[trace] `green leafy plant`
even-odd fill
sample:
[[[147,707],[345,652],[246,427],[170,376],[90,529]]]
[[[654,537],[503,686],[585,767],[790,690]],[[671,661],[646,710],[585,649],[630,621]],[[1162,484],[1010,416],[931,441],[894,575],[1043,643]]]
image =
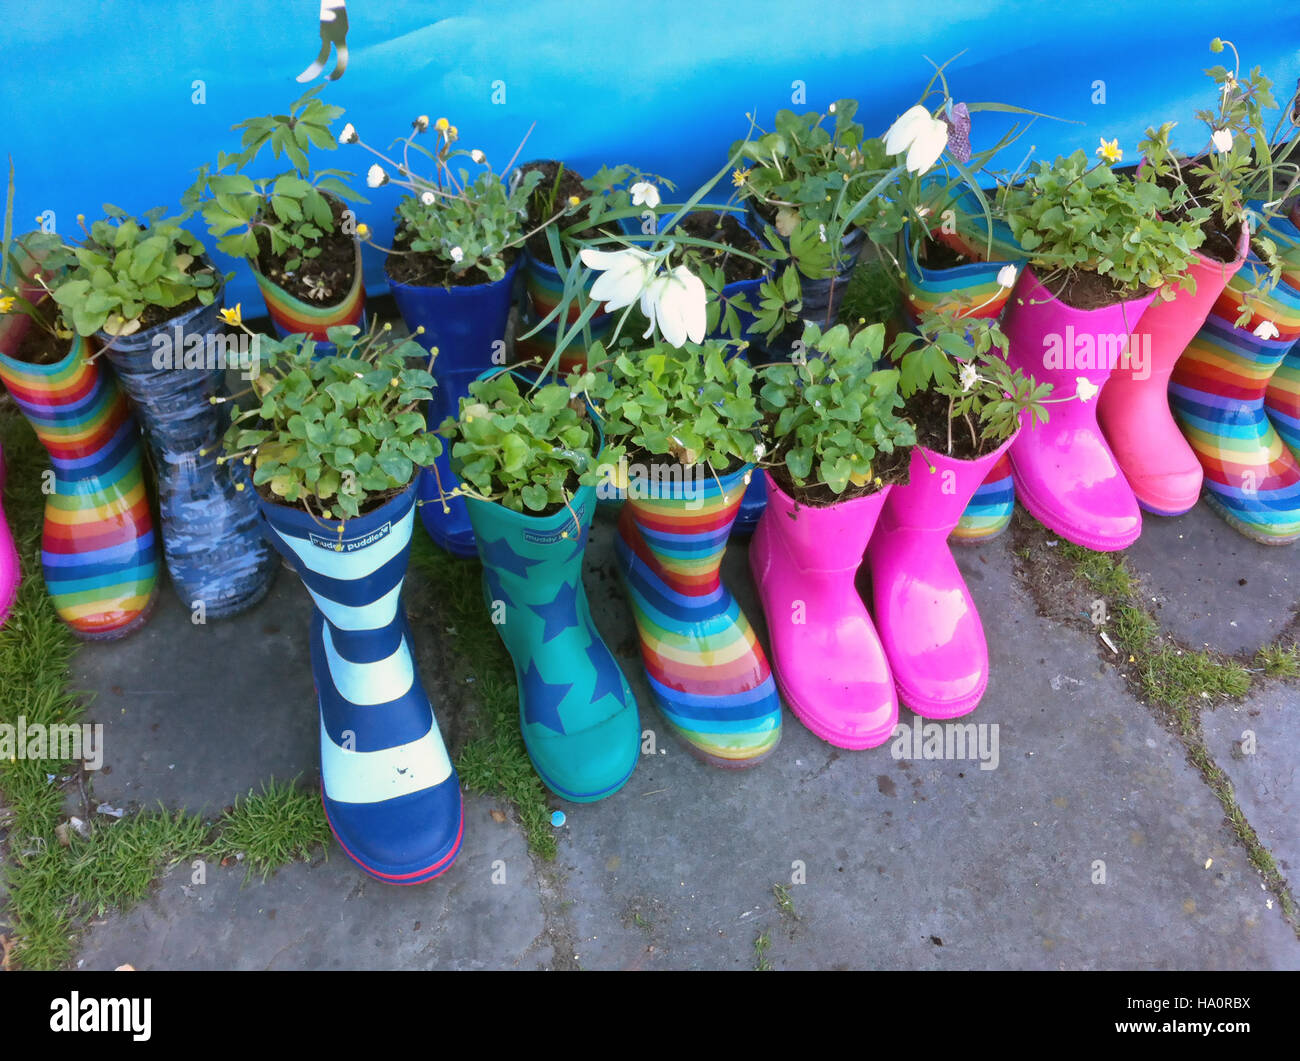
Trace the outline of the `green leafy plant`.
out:
[[[1077,272],[1089,272],[1106,278],[1119,298],[1133,298],[1150,289],[1161,289],[1163,297],[1172,297],[1171,281],[1178,280],[1191,291],[1195,283],[1186,270],[1205,235],[1195,219],[1170,220],[1175,207],[1182,204],[1182,192],[1115,173],[1102,162],[1091,166],[1083,149],[1040,165],[1020,185],[1005,191],[1005,213],[1013,234],[1049,287],[1067,282]]]
[[[28,317],[35,326],[57,338],[70,339],[74,333],[67,326],[60,311],[51,312],[45,303],[45,294],[35,296],[37,290],[48,294],[52,284],[58,284],[75,260],[58,235],[41,231],[15,236],[13,230],[13,216],[15,189],[13,160],[9,157],[7,191],[2,234],[0,238],[0,316],[17,313]]]
[[[877,368],[884,344],[885,325],[876,323],[853,333],[841,323],[824,332],[815,324],[806,325],[803,335],[804,354],[793,361],[772,364],[759,369],[759,404],[764,415],[763,430],[768,452],[766,464],[783,465],[795,487],[824,486],[837,496],[854,486],[864,493],[882,484],[875,466],[878,458],[915,445],[915,428],[898,413],[904,402],[898,390],[900,372],[893,367]]]
[[[632,453],[670,457],[682,466],[704,465],[716,472],[754,461],[761,453],[755,432],[760,416],[754,392],[755,371],[741,356],[728,356],[729,344],[721,340],[708,340],[702,344],[688,342],[679,348],[660,343],[645,350],[634,350],[628,345],[619,345],[608,353],[600,342],[592,345],[588,364],[607,368],[607,374],[594,376],[585,393],[595,402],[607,441]]]
[[[529,197],[542,174],[530,171],[516,184],[507,186],[482,151],[453,148],[460,132],[443,117],[431,125],[425,115],[412,122],[412,132],[392,143],[401,147],[400,162],[363,142],[350,125],[343,132],[344,143],[356,143],[381,159],[388,169],[379,164],[372,165],[367,183],[382,185],[391,183],[411,192],[396,208],[397,247],[386,249],[390,255],[425,255],[433,257],[446,282],[471,283],[502,280],[511,259],[507,254],[534,233],[523,231]],[[435,164],[431,178],[416,173],[409,162],[412,149]],[[416,142],[415,138],[433,128],[436,142],[432,150]],[[455,170],[454,163],[466,160],[478,168],[476,174],[463,167]]]
[[[142,317],[151,306],[167,311],[195,300],[209,306],[220,289],[220,278],[214,268],[203,259],[204,249],[200,241],[182,227],[179,218],[164,218],[165,208],[154,208],[138,220],[112,204],[103,204],[106,218],[93,222],[81,244],[68,249],[77,263],[52,290],[53,297],[78,333],[87,336],[101,330],[116,336],[130,335],[142,328]]]
[[[595,460],[601,443],[582,396],[596,381],[593,372],[572,374],[564,384],[554,383],[520,389],[520,379],[514,372],[507,371],[470,383],[468,398],[462,398],[458,418],[447,417],[438,432],[452,441],[451,457],[457,474],[473,488],[464,493],[498,503],[514,511],[539,513],[568,502],[575,486],[595,485],[602,479]],[[605,455],[616,460],[620,453],[616,450]]]
[[[322,253],[321,239],[340,231],[330,195],[342,200],[366,202],[345,181],[353,174],[335,169],[311,169],[308,153],[313,149],[332,150],[338,146],[329,126],[344,110],[315,98],[323,86],[315,86],[292,104],[289,113],[250,118],[232,128],[241,132],[241,151],[231,154],[220,152],[216,168],[204,164],[194,185],[185,194],[181,203],[188,209],[199,209],[221,252],[255,261],[264,249],[283,260],[286,273],[294,273]],[[275,160],[285,157],[291,168],[273,177],[251,178],[243,172],[268,145]]]
[[[408,486],[417,468],[430,465],[441,452],[441,441],[426,429],[420,403],[430,399],[435,382],[429,370],[434,359],[411,339],[393,339],[390,326],[375,323],[367,333],[352,325],[329,328],[327,339],[338,347],[335,356],[316,357],[316,342],[300,334],[280,340],[257,337],[260,372],[253,382],[250,406],[236,406],[223,440],[227,461],[237,459],[253,466],[253,482],[277,498],[326,518],[357,517],[362,505]],[[237,399],[211,399],[218,403]]]
[[[1039,384],[1018,369],[1012,369],[1005,359],[1008,341],[995,320],[965,316],[961,307],[946,304],[921,315],[916,332],[901,333],[889,347],[889,357],[900,369],[899,390],[905,400],[921,395],[934,395],[947,406],[946,454],[954,454],[954,425],[965,424],[974,453],[986,452],[1012,436],[1019,427],[1022,412],[1028,409],[1032,424],[1049,419],[1045,406],[1053,385]]]

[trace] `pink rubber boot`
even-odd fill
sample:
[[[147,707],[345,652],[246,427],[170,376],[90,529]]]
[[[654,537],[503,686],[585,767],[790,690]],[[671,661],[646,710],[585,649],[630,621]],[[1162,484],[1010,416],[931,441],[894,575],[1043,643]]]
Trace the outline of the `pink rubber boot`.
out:
[[[784,701],[811,732],[836,747],[855,750],[876,747],[890,738],[898,718],[897,699],[887,660],[867,609],[855,587],[855,577],[890,487],[870,495],[822,508],[797,504],[767,475],[767,504],[750,544],[749,561],[766,617],[772,649],[771,661]]]
[[[1068,541],[1098,551],[1115,551],[1131,545],[1141,533],[1141,513],[1135,496],[1097,424],[1097,404],[1095,400],[1062,402],[1049,406],[1050,421],[1030,427],[1028,413],[1022,416],[1023,427],[1009,451],[1017,497],[1037,520]],[[1080,377],[1099,389],[1105,387],[1115,367],[1124,365],[1134,344],[1130,336],[1155,294],[1093,310],[1078,310],[1059,301],[1042,285],[1031,266],[1022,271],[1001,326],[1009,341],[1008,362],[1026,375],[1054,385],[1052,399],[1075,397]]]
[[[1137,361],[1133,367],[1115,369],[1098,398],[1097,415],[1102,431],[1141,508],[1156,515],[1173,516],[1188,512],[1200,498],[1203,476],[1201,464],[1171,416],[1167,386],[1176,363],[1204,322],[1229,280],[1241,268],[1249,248],[1249,231],[1243,226],[1236,259],[1230,263],[1218,262],[1199,253],[1189,271],[1196,281],[1194,294],[1178,286],[1173,301],[1153,300],[1137,322]]]
[[[19,560],[11,533],[5,518],[2,505],[0,505],[0,627],[5,622],[16,596],[21,576]],[[0,447],[0,501],[2,497],[6,479],[6,467],[2,447]]]
[[[993,452],[974,460],[957,460],[917,446],[912,452],[909,484],[891,489],[867,548],[876,623],[901,702],[923,717],[944,720],[973,712],[986,688],[989,671],[987,644],[979,614],[946,541],[974,493],[1012,439]]]

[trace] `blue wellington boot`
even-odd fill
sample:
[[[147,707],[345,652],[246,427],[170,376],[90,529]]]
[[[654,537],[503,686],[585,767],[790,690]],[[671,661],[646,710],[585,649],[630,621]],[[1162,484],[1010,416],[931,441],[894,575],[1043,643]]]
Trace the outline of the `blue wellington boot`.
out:
[[[595,503],[594,487],[581,487],[567,508],[547,517],[532,516],[472,498],[467,503],[482,561],[485,597],[491,617],[514,662],[520,702],[521,730],[527,750],[543,782],[556,794],[573,802],[592,802],[613,794],[630,778],[640,753],[640,725],[636,702],[626,680],[592,620],[582,580],[582,560]]]
[[[333,833],[349,857],[374,878],[393,884],[419,884],[443,873],[457,856],[463,832],[463,810],[457,775],[448,758],[433,711],[416,669],[402,596],[415,512],[415,483],[374,511],[343,522],[317,520],[299,509],[260,501],[270,540],[301,577],[315,605],[311,622],[312,665],[320,711],[323,802]]]
[[[426,349],[439,351],[432,368],[437,384],[426,411],[429,430],[436,430],[444,419],[458,414],[460,399],[468,395],[468,385],[484,371],[505,363],[505,338],[515,275],[521,260],[518,256],[500,281],[448,288],[409,285],[390,280],[390,290],[412,338]],[[450,466],[450,446],[446,446],[433,465],[422,472],[419,479],[420,517],[434,544],[455,556],[475,556],[474,534],[463,497],[440,501],[439,483],[446,494],[460,485]],[[415,334],[421,325],[425,332]]]

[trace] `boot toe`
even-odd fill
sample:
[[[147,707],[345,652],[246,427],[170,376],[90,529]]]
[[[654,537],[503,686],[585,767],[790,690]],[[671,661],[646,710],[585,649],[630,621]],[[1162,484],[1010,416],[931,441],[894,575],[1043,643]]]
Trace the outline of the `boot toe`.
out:
[[[332,831],[347,855],[368,874],[386,883],[399,884],[418,884],[438,876],[451,866],[458,852],[463,833],[463,807],[457,776],[454,772],[438,785],[392,799],[373,803],[344,803],[332,800],[322,793],[322,799]]]

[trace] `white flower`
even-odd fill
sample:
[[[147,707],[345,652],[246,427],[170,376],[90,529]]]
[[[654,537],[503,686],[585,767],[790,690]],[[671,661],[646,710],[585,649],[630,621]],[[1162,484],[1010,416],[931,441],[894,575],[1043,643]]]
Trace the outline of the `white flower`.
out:
[[[1257,337],[1266,340],[1274,339],[1279,337],[1280,333],[1276,326],[1273,322],[1264,319],[1254,330],[1253,334]]]
[[[819,235],[820,241],[824,243],[827,242],[827,236],[825,224],[819,224]]]
[[[836,113],[836,103],[831,103],[828,108],[828,113],[832,114]]]
[[[433,205],[436,199],[436,197],[432,191],[424,191],[421,196],[421,202],[425,205]]]
[[[1076,395],[1080,401],[1085,403],[1091,400],[1101,389],[1085,377],[1076,377]]]
[[[462,248],[458,246],[453,246],[450,251],[450,256],[453,263],[460,263],[464,257],[464,253]]]
[[[349,144],[358,142],[359,137],[352,123],[347,123],[339,135],[338,140],[339,144]]]
[[[472,161],[478,164],[482,164],[485,159],[484,153],[479,149],[474,149],[470,152]]]
[[[963,392],[968,391],[975,385],[978,380],[978,374],[974,365],[970,363],[964,363],[959,372],[959,378]]]
[[[761,460],[765,454],[766,448],[764,444],[760,442],[755,445],[753,453],[753,461],[757,462]]]
[[[429,119],[427,115],[420,115],[411,123],[418,133],[426,131],[429,125]]]
[[[585,248],[579,253],[583,264],[601,273],[592,286],[590,294],[593,300],[605,303],[606,312],[612,312],[630,305],[641,296],[655,271],[656,261],[652,256],[635,248],[610,252],[600,251],[593,248]]]
[[[641,310],[650,323],[642,338],[650,338],[657,327],[664,341],[674,347],[681,347],[688,339],[694,343],[703,343],[706,327],[706,291],[703,282],[684,266],[678,266],[669,273],[656,276],[646,287],[641,296]]]
[[[999,270],[997,278],[1000,287],[1006,289],[1011,289],[1015,284],[1017,277],[1017,270],[1015,266],[1009,264],[1004,266]]]
[[[632,185],[630,189],[632,204],[638,206],[645,206],[653,210],[661,203],[660,195],[656,186],[647,182],[637,182]]]
[[[947,144],[948,128],[944,122],[932,117],[926,108],[917,105],[904,112],[887,131],[885,139],[885,151],[893,156],[907,151],[906,167],[909,172],[920,174],[929,170],[939,158]]]
[[[376,164],[372,164],[367,173],[366,181],[368,186],[372,188],[376,188],[388,182],[389,177],[380,165]]]
[[[1211,137],[1212,142],[1216,150],[1221,153],[1226,153],[1232,149],[1233,141],[1233,136],[1231,130],[1225,128],[1214,131]]]

